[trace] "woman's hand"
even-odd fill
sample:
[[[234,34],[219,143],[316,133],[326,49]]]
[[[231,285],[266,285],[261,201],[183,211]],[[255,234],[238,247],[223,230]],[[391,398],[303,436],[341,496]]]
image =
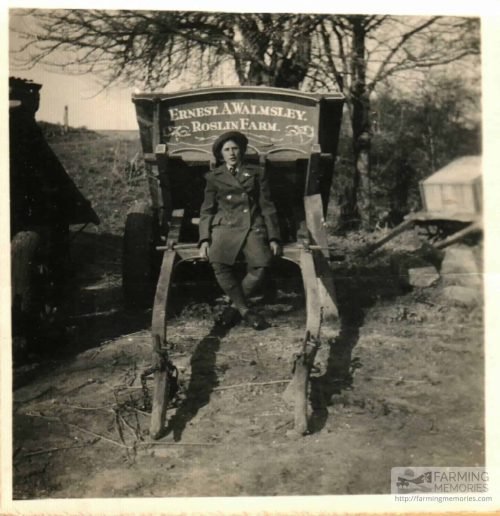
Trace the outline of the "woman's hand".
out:
[[[208,241],[203,241],[205,242],[202,242],[199,248],[199,255],[201,259],[206,260],[208,259],[208,255],[209,243]]]
[[[282,248],[279,242],[275,240],[272,240],[269,244],[273,256],[281,256],[282,252]]]

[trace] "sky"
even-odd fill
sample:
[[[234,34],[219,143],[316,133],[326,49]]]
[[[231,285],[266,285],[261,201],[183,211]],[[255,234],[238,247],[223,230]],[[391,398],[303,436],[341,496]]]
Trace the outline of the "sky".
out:
[[[12,75],[32,80],[42,84],[40,106],[36,116],[37,120],[55,123],[64,123],[64,108],[68,105],[68,117],[69,125],[75,127],[85,126],[89,129],[98,130],[137,130],[134,106],[131,100],[132,88],[116,88],[100,93],[100,88],[91,76],[70,76],[52,73],[42,70],[35,70],[28,72],[16,73]]]
[[[114,87],[103,90],[96,77],[89,75],[73,75],[58,73],[44,65],[36,65],[33,69],[27,70],[16,69],[11,58],[9,74],[13,76],[20,77],[42,84],[40,107],[36,119],[56,123],[64,123],[64,109],[68,106],[69,125],[75,127],[85,126],[90,129],[99,130],[137,130],[137,125],[134,106],[131,100],[133,87]],[[10,22],[11,26],[21,29],[25,29],[30,26],[26,15],[20,15],[15,11],[11,11]],[[17,49],[22,42],[16,33],[9,31],[9,44],[11,51]],[[173,83],[168,89],[172,91],[183,88]]]
[[[64,123],[64,108],[68,105],[69,125],[75,127],[85,126],[90,129],[97,130],[137,130],[134,106],[131,100],[132,88],[122,87],[115,87],[102,91],[102,87],[93,75],[71,75],[54,72],[39,64],[30,70],[20,70],[13,67],[11,62],[10,75],[34,81],[43,85],[40,94],[40,107],[36,115],[36,119],[54,123]],[[18,48],[20,41],[16,34],[10,31],[10,46],[11,50]],[[11,16],[10,21],[13,26],[22,28],[25,24],[21,16]]]
[[[38,121],[45,121],[53,123],[64,123],[64,109],[68,106],[68,122],[70,126],[77,127],[83,126],[93,130],[138,130],[134,106],[131,100],[132,93],[140,90],[133,87],[119,86],[104,89],[95,76],[90,74],[82,75],[74,75],[62,73],[58,73],[52,68],[39,64],[28,70],[16,68],[15,62],[12,58],[13,51],[17,50],[23,42],[14,30],[9,30],[9,45],[11,54],[9,75],[33,81],[43,85],[40,94],[40,106],[36,116]],[[28,11],[12,10],[9,17],[10,28],[22,30],[27,30],[31,26]],[[189,88],[189,82],[173,81],[166,90],[171,91],[176,91]],[[221,79],[226,85],[237,83]]]

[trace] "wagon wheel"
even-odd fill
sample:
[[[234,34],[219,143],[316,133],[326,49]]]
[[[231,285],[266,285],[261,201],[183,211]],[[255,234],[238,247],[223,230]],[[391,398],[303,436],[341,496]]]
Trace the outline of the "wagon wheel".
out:
[[[14,354],[24,354],[32,344],[36,318],[38,312],[37,301],[39,297],[36,287],[38,283],[36,276],[38,269],[37,264],[40,245],[40,237],[37,232],[23,231],[16,234],[11,243],[11,279],[12,289],[11,293],[12,301],[12,322],[13,350]]]
[[[152,306],[157,273],[155,256],[156,226],[151,208],[146,203],[138,203],[129,211],[126,220],[123,243],[123,258],[122,283],[125,303],[128,307],[137,308],[144,308]]]
[[[435,243],[445,239],[454,233],[462,229],[469,223],[449,220],[433,220],[431,221],[420,221],[416,222],[417,230],[419,236],[433,243]]]
[[[47,330],[55,324],[55,318],[56,307],[50,295],[50,283],[48,266],[43,257],[41,236],[35,231],[21,231],[16,234],[11,243],[11,255],[12,311],[12,329],[14,354],[21,358],[29,351],[42,351],[37,348]]]

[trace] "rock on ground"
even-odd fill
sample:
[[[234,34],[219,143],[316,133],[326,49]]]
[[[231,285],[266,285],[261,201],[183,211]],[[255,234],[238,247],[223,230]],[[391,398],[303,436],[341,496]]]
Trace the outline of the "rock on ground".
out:
[[[457,285],[462,287],[477,288],[482,285],[480,248],[473,248],[463,245],[458,245],[447,248],[445,252],[445,256],[441,266],[441,275],[444,287]]]
[[[409,284],[415,287],[420,287],[422,288],[429,287],[435,283],[439,280],[440,276],[438,272],[434,266],[430,266],[426,267],[412,268],[408,270],[408,278]]]
[[[451,285],[443,288],[443,296],[457,305],[462,306],[470,307],[480,305],[482,302],[483,297],[482,293],[482,289],[474,287],[467,287],[459,285]]]

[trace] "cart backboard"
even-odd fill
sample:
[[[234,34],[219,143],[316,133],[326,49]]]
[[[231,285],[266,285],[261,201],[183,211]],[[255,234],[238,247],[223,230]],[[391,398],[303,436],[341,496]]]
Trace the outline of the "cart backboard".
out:
[[[325,211],[328,204],[342,114],[343,98],[342,94],[312,94],[286,89],[256,86],[209,88],[173,93],[138,93],[133,95],[145,160],[154,169],[152,175],[159,178],[161,189],[151,187],[154,208],[164,207],[166,221],[173,209],[184,209],[191,219],[198,216],[203,197],[204,180],[203,174],[215,165],[212,149],[214,140],[225,131],[242,131],[249,139],[246,160],[259,162],[268,169],[272,196],[277,208],[284,240],[295,241],[297,229],[304,220],[303,196],[306,190],[308,194],[321,194]],[[312,154],[317,156],[315,175],[306,183]],[[155,199],[156,191],[161,191],[161,199]]]

